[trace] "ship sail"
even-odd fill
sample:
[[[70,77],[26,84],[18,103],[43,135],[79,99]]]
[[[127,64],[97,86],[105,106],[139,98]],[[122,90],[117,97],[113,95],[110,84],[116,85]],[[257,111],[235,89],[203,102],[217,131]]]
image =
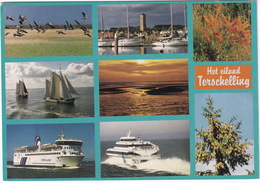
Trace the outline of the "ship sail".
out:
[[[64,98],[72,98],[72,97],[66,84],[63,76],[61,72],[60,73],[61,88],[61,90],[60,94],[61,92],[61,97]]]
[[[24,97],[24,98],[28,97],[28,92],[26,87],[23,81],[19,80],[19,83],[16,83],[16,95],[19,97]]]
[[[65,75],[64,75],[68,88],[69,92],[71,93],[73,97],[78,98],[79,98],[79,94],[77,92],[71,84]]]
[[[62,97],[60,95],[60,76],[58,75],[54,72],[52,72],[51,82],[50,91],[50,97],[53,98],[58,98]]]
[[[65,75],[63,75],[60,71],[60,75],[54,72],[52,72],[51,76],[51,80],[46,80],[46,84],[44,94],[46,101],[50,102],[69,103],[74,103],[74,100],[79,98],[79,94],[77,92],[73,87]]]
[[[46,83],[44,92],[44,96],[45,98],[49,96],[50,96],[50,90],[51,82],[50,81],[46,79]]]

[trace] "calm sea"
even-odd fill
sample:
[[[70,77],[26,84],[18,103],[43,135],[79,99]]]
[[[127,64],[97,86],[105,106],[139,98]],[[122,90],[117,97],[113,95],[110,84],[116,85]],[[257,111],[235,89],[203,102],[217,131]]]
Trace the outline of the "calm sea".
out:
[[[24,179],[45,178],[83,178],[87,177],[90,178],[94,178],[95,176],[95,162],[93,161],[85,162],[85,160],[79,168],[43,168],[23,167],[16,167],[12,165],[12,162],[8,162],[7,171],[7,175],[8,179]]]
[[[186,46],[168,47],[151,47],[147,46],[149,47],[118,47],[118,53],[119,55],[123,55],[142,54],[164,54],[181,53],[187,53],[188,47]],[[114,47],[99,47],[98,49],[99,55],[115,55],[116,51],[115,53]]]
[[[77,118],[90,117],[94,117],[94,87],[88,87],[86,88],[76,88],[76,89],[80,96],[79,100],[75,100],[74,105],[62,104],[47,102],[43,99],[43,95],[44,89],[28,89],[29,95],[27,99],[17,98],[15,94],[15,90],[6,90],[6,113],[7,119],[31,119],[54,118]]]
[[[189,114],[188,84],[187,82],[121,82],[123,83],[115,82],[101,82],[100,85],[100,116],[136,116],[167,115],[184,115]]]
[[[160,149],[161,159],[156,160],[152,160],[138,164],[131,165],[131,166],[117,161],[110,157],[108,158],[106,155],[106,149],[114,147],[115,143],[114,141],[105,141],[101,142],[101,162],[102,160],[101,169],[101,177],[130,177],[163,176],[183,176],[190,175],[190,156],[189,139],[169,139],[163,140],[151,140],[154,144],[158,145]]]

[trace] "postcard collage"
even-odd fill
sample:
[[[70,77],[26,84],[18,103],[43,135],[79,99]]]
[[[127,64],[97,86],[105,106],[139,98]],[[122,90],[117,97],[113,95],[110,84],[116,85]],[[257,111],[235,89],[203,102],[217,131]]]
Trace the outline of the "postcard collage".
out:
[[[259,179],[258,134],[258,107],[256,1],[230,1],[136,1],[36,2],[2,3],[1,10],[2,111],[2,141],[3,157],[2,164],[4,181],[73,180],[77,181],[98,180],[169,180],[196,179]]]

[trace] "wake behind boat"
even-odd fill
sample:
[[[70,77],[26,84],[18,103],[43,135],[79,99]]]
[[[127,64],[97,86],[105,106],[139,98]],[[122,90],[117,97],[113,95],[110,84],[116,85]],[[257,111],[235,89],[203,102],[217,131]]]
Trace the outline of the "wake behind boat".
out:
[[[26,87],[24,81],[19,80],[19,83],[16,83],[16,96],[20,98],[28,98],[28,92]]]
[[[158,154],[159,148],[158,146],[154,144],[149,141],[144,141],[139,139],[139,136],[136,140],[136,137],[132,136],[131,135],[131,130],[129,130],[127,134],[127,136],[123,137],[120,138],[120,141],[116,142],[115,147],[107,149],[106,153],[108,157],[112,157],[123,161],[123,162],[128,164],[139,163],[154,159],[160,159],[160,155]]]
[[[50,81],[46,79],[46,84],[44,92],[44,95],[46,102],[51,102],[69,104],[73,104],[75,100],[79,98],[79,94],[77,92],[64,74],[64,77],[60,70],[60,75],[59,75],[54,72],[52,72]]]
[[[23,146],[15,149],[13,160],[13,165],[18,166],[44,167],[78,167],[84,158],[84,154],[81,148],[83,143],[83,140],[69,139],[64,138],[63,132],[60,136],[60,138],[55,141],[55,144],[41,144],[41,139],[39,135],[35,137],[35,146]]]

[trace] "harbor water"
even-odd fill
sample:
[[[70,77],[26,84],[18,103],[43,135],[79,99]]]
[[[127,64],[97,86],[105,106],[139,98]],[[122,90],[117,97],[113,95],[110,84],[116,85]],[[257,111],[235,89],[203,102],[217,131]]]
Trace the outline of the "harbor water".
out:
[[[123,55],[142,54],[163,54],[182,53],[187,53],[188,49],[188,47],[186,46],[175,46],[168,47],[158,46],[151,47],[153,46],[140,46],[138,47],[118,47],[118,53],[119,55]],[[98,50],[99,55],[115,55],[116,53],[115,48],[113,47],[99,47]]]

